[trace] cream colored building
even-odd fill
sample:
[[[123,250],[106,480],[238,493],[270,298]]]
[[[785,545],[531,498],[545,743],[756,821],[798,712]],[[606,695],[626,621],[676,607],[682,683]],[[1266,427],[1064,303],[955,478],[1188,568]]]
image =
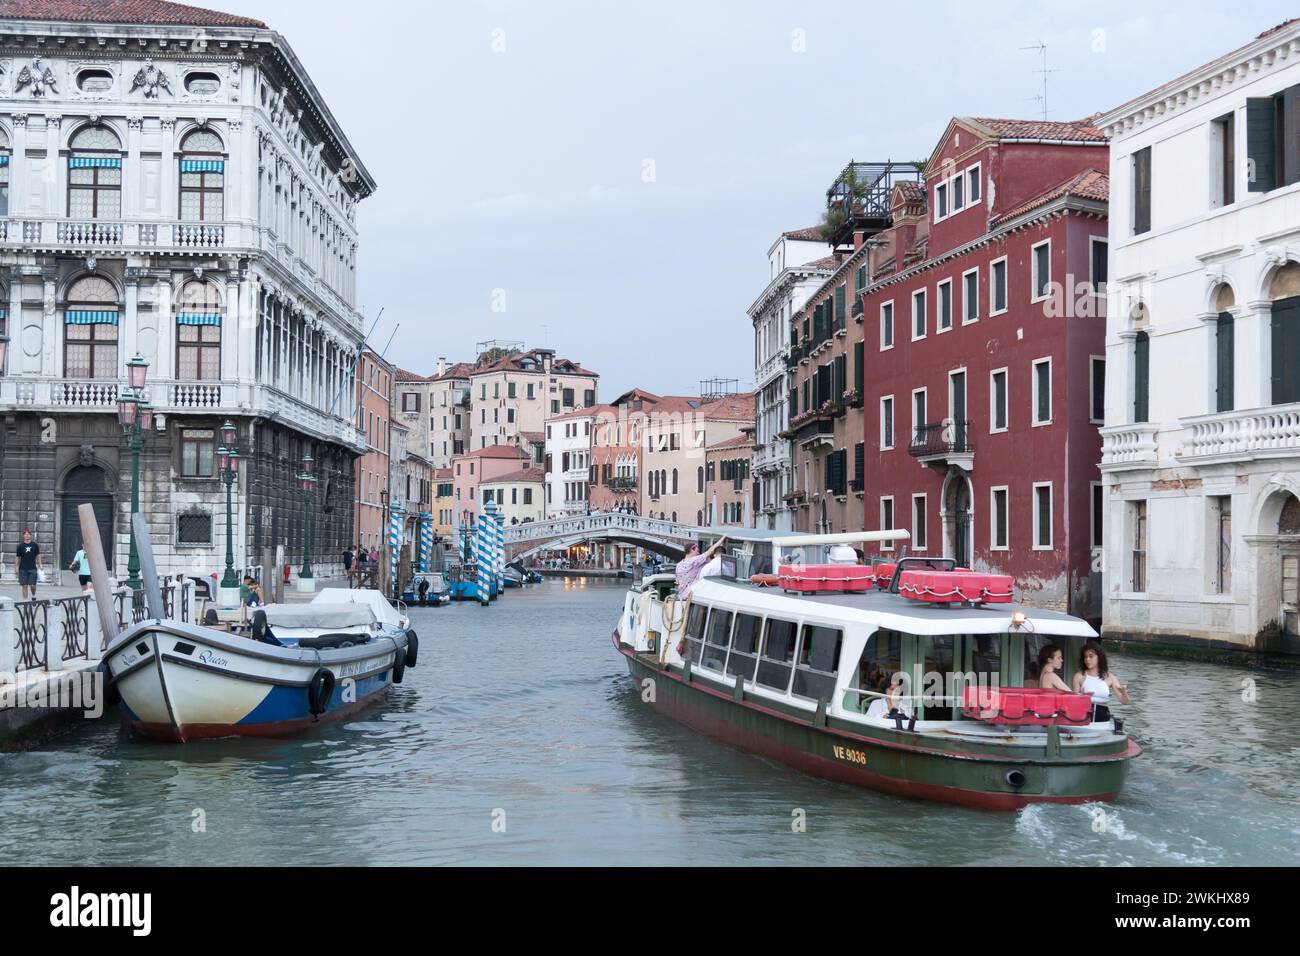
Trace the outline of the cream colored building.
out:
[[[510,353],[494,360],[479,363],[469,372],[469,451],[504,444],[527,445],[524,433],[541,433],[546,419],[579,408],[596,405],[598,375],[567,359],[556,358],[553,349],[534,349]]]
[[[542,520],[545,515],[544,492],[544,470],[533,466],[484,481],[480,486],[480,505],[492,499],[498,506],[498,512],[506,525]]]
[[[706,402],[699,398],[665,397],[646,414],[644,430],[643,467],[640,491],[642,515],[701,525],[705,524],[707,516],[706,486],[707,448],[741,435],[745,429],[753,430],[755,420],[755,394],[748,393]]]

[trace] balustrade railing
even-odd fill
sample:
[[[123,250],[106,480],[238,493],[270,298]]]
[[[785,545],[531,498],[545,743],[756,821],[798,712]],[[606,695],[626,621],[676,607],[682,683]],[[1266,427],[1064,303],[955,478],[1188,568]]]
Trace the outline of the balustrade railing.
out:
[[[1259,453],[1300,451],[1300,404],[1288,404],[1261,408],[1234,411],[1183,419],[1182,424],[1189,431],[1183,453],[1183,459],[1219,456],[1245,456]]]

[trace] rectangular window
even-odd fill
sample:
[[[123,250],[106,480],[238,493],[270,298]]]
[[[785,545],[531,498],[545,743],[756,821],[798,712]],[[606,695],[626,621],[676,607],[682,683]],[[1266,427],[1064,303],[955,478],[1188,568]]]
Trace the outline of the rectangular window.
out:
[[[1104,544],[1104,486],[1099,482],[1090,482],[1091,500],[1090,523],[1090,545],[1094,550],[1102,548]]]
[[[1034,483],[1033,488],[1034,511],[1033,516],[1033,550],[1050,550],[1053,544],[1052,501],[1052,483]]]
[[[997,315],[1007,310],[1007,258],[1003,258],[990,263],[990,315]]]
[[[1104,239],[1094,237],[1090,238],[1090,280],[1094,294],[1105,297],[1108,278],[1108,242]]]
[[[1229,595],[1232,591],[1232,541],[1231,496],[1210,496],[1210,500],[1214,548],[1214,584],[1215,593]]]
[[[1147,332],[1138,332],[1134,341],[1134,388],[1133,419],[1134,423],[1145,423],[1149,421],[1149,338]]]
[[[1035,361],[1032,366],[1033,399],[1033,426],[1050,424],[1052,420],[1052,381],[1051,358],[1045,358]]]
[[[990,432],[1002,432],[1008,429],[1008,394],[1007,390],[1008,372],[1006,368],[991,371],[990,378]]]
[[[880,499],[880,530],[895,530],[894,501],[892,496],[885,496]],[[882,542],[879,548],[883,551],[893,551],[895,547],[893,541]]]
[[[562,398],[564,407],[574,407],[574,389],[570,388],[564,388],[562,391]]]
[[[517,383],[511,381],[507,383],[507,398],[513,399],[517,397]]]
[[[927,333],[927,323],[926,290],[922,289],[912,293],[913,341],[925,337]]]
[[[912,514],[911,543],[913,551],[923,551],[927,549],[927,496],[923,494],[913,494],[912,499]]]
[[[843,635],[842,629],[817,625],[805,624],[803,627],[792,689],[793,694],[804,698],[829,702],[834,690]]]
[[[1151,196],[1152,184],[1151,147],[1146,147],[1133,154],[1131,163],[1133,235],[1142,235],[1151,229]]]
[[[534,383],[528,383],[526,389],[526,397],[530,400],[534,398]]]
[[[937,327],[939,331],[946,331],[952,329],[952,280],[944,280],[937,285],[938,298],[938,304]]]
[[[1100,424],[1104,422],[1105,397],[1105,373],[1106,363],[1104,357],[1093,355],[1090,359],[1090,421],[1095,424]]]
[[[882,397],[880,404],[880,450],[888,450],[894,448],[894,401],[893,396]]]
[[[964,196],[964,178],[959,175],[954,177],[951,184],[952,192],[952,203],[954,212],[960,211],[965,207]]]
[[[728,676],[733,677],[740,675],[747,681],[753,681],[758,660],[760,638],[762,631],[762,618],[750,614],[738,613],[735,618],[734,632],[725,671]]]
[[[211,429],[183,429],[181,435],[181,473],[183,477],[196,478],[212,478],[215,474],[214,464],[215,456],[215,431]]]
[[[963,283],[963,324],[968,324],[977,321],[979,317],[978,296],[978,283],[979,273],[977,268],[964,272],[962,277]]]
[[[1050,239],[1032,246],[1032,301],[1040,301],[1049,297],[1051,277],[1050,260]]]
[[[1146,592],[1147,512],[1147,502],[1143,500],[1129,502],[1129,517],[1131,541],[1131,558],[1129,580],[1131,591],[1141,593]]]
[[[1004,486],[990,488],[990,546],[993,551],[1007,551],[1009,546],[1008,531],[1008,488]]]
[[[177,325],[177,377],[183,380],[215,381],[221,379],[221,325],[185,325]]]
[[[1300,86],[1293,86],[1273,96],[1248,98],[1246,119],[1249,192],[1264,192],[1300,181]]]
[[[936,186],[935,193],[935,198],[936,222],[946,217],[949,211],[948,202],[948,187],[946,183],[942,183]]]
[[[797,625],[793,622],[768,618],[757,673],[757,683],[782,692],[788,691],[793,666],[797,629]]]
[[[982,188],[981,169],[979,163],[967,169],[965,174],[967,185],[968,204],[973,204],[980,201]]]
[[[1229,113],[1212,121],[1209,125],[1211,148],[1210,162],[1211,170],[1211,209],[1231,205],[1235,200],[1235,113]]]
[[[893,301],[882,303],[880,310],[880,347],[882,351],[892,348],[894,343]]]
[[[731,634],[732,612],[713,608],[710,613],[699,665],[719,672],[723,671]]]
[[[913,391],[912,396],[913,405],[912,428],[912,441],[915,442],[922,436],[923,428],[928,422],[927,417],[927,398],[926,389],[922,388]]]

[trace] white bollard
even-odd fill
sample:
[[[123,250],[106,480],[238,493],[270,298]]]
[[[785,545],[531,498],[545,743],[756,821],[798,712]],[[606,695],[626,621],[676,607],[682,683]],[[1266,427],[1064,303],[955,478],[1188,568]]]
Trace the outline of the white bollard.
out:
[[[95,597],[92,592],[88,597],[87,610],[86,647],[86,657],[88,661],[96,661],[102,659],[104,637]]]
[[[0,597],[0,684],[15,680],[17,668],[17,651],[14,627],[15,613],[13,600],[6,597]]]
[[[195,598],[197,586],[195,581],[187,578],[182,583],[182,592],[185,610],[185,620],[189,623],[197,623],[196,616],[196,602]]]
[[[56,601],[48,605],[46,609],[46,671],[51,673],[60,671],[64,669],[63,652],[64,641],[62,637],[68,624],[62,601]],[[50,617],[51,610],[55,616],[55,620],[51,622]]]

